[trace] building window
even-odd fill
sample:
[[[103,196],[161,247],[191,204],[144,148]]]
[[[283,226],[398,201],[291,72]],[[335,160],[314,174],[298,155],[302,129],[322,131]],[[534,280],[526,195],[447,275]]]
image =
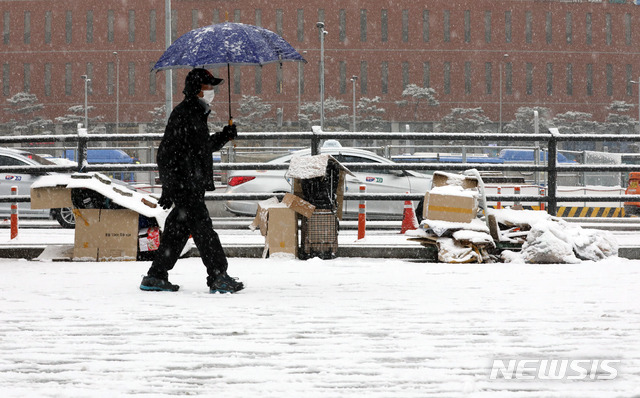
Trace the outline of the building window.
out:
[[[94,93],[93,92],[92,88],[94,75],[93,70],[93,63],[87,63],[86,68],[86,75],[89,80],[87,84],[87,91],[88,95],[92,95]]]
[[[427,87],[426,88],[430,87],[430,62],[424,62],[423,65],[423,87]]]
[[[10,66],[8,63],[4,63],[3,66],[2,79],[3,91],[3,95],[5,96],[9,96],[10,94]]]
[[[507,43],[511,43],[512,39],[512,32],[511,15],[511,11],[505,11],[505,42]]]
[[[491,21],[492,14],[491,11],[485,11],[485,42],[490,44],[491,40],[491,36],[492,32]]]
[[[409,63],[409,62],[404,61],[406,62],[402,62],[402,85],[403,91],[408,86],[410,82]]]
[[[627,83],[626,88],[626,95],[629,96],[633,95],[633,83],[630,82],[633,80],[632,73],[632,65],[628,64],[626,66],[626,79]]]
[[[72,41],[72,34],[73,22],[72,11],[66,11],[65,24],[65,31],[66,43],[71,45]]]
[[[152,95],[156,95],[157,91],[157,75],[155,72],[151,72],[149,76],[149,94]],[[153,68],[155,63],[151,62],[149,65],[149,71]]]
[[[51,42],[52,21],[52,13],[51,11],[47,11],[46,13],[45,11],[45,25],[44,27],[45,31],[44,40],[45,44],[50,44]]]
[[[444,65],[444,94],[450,94],[451,92],[451,63],[449,62],[445,62]]]
[[[257,94],[261,94],[262,92],[262,67],[258,66],[255,69],[255,93]]]
[[[525,37],[526,43],[532,43],[532,15],[531,11],[526,11],[525,14]]]
[[[607,13],[605,17],[605,22],[606,28],[605,26],[606,34],[606,45],[611,45],[612,41],[612,33],[611,18],[611,14]]]
[[[567,11],[566,16],[566,40],[567,44],[571,44],[572,42],[572,13]]]
[[[344,61],[340,61],[339,66],[339,90],[340,94],[345,94],[346,92],[346,62]]]
[[[485,65],[485,76],[486,94],[488,95],[492,94],[492,63],[490,62],[486,62]]]
[[[423,41],[425,42],[429,42],[430,38],[430,33],[429,14],[429,10],[423,10]]]
[[[471,78],[471,62],[465,62],[464,67],[464,72],[465,90],[465,94],[471,94],[472,87]]]
[[[113,10],[108,10],[107,21],[107,34],[108,42],[111,42],[110,43],[114,42],[114,21],[115,19]]]
[[[546,43],[548,44],[552,44],[553,29],[552,24],[552,15],[551,11],[546,13],[545,27]]]
[[[276,12],[276,33],[281,36],[283,35],[283,10],[281,9],[277,9]]]
[[[27,63],[26,62],[23,66],[23,91],[28,93],[31,89],[31,64]]]
[[[586,17],[585,25],[586,35],[586,44],[591,46],[592,42],[592,14],[587,12]]]
[[[388,62],[385,61],[381,63],[381,93],[384,94],[388,94],[388,83],[389,67]]]
[[[178,14],[177,10],[172,10],[171,13],[171,42],[175,41],[177,39],[178,19]]]
[[[367,10],[365,9],[361,9],[360,12],[360,41],[362,42],[366,42],[367,40]]]
[[[533,64],[531,63],[526,63],[526,94],[528,95],[532,95],[533,93]]]
[[[129,10],[128,13],[128,41],[132,43],[135,42],[135,10]]]
[[[368,84],[368,66],[367,61],[361,61],[360,70],[360,82],[361,94],[366,95],[368,91],[367,82]]]
[[[136,83],[135,74],[135,63],[133,62],[129,62],[128,65],[128,93],[131,97],[135,95],[135,81]]]
[[[212,24],[218,24],[220,20],[220,13],[219,9],[214,9],[212,13]],[[256,16],[261,15],[261,11],[260,9],[256,9]],[[259,25],[258,20],[256,17],[256,23],[257,26],[261,26],[261,19]]]
[[[24,16],[24,44],[30,44],[31,30],[31,15],[29,11],[25,11]]]
[[[260,9],[256,9],[255,12],[255,25],[261,27],[262,27],[262,10]],[[214,20],[213,24],[217,24],[219,20],[219,10],[214,10]]]
[[[233,73],[234,83],[234,93],[237,94],[241,94],[242,90],[241,85],[241,71],[240,67],[234,67]]]
[[[107,94],[109,95],[113,95],[115,91],[115,66],[114,62],[108,62],[107,65]],[[155,75],[154,71],[152,73]]]
[[[196,9],[192,9],[192,21],[191,25],[192,25],[191,29],[197,29],[199,26],[199,11]]]
[[[402,41],[406,43],[407,42],[409,41],[409,10],[403,10],[402,13]]]
[[[299,77],[299,81],[298,82],[299,86],[300,94],[304,94],[305,90],[305,69],[302,64],[298,64]]]
[[[65,95],[69,96],[72,95],[72,64],[70,63],[66,63],[65,66]]]
[[[465,9],[464,14],[464,39],[465,43],[469,43],[471,39],[471,30],[470,11]]]
[[[87,43],[92,43],[93,41],[93,20],[94,20],[93,16],[93,12],[94,11],[90,10],[86,12],[86,39]]]
[[[547,63],[546,66],[546,77],[547,95],[549,96],[553,95],[553,64],[551,63]]]
[[[612,64],[606,64],[606,88],[607,96],[613,96],[613,68]]]
[[[383,42],[387,42],[388,40],[388,12],[386,9],[382,9],[384,10],[381,10],[381,41]]]
[[[509,62],[505,64],[505,90],[507,95],[511,95],[513,92],[513,83],[512,85],[513,79],[513,72],[512,63]]]
[[[302,9],[298,9],[297,12],[297,38],[298,42],[304,42],[304,10]]]
[[[443,31],[444,39],[443,37],[444,42],[449,42],[450,40],[450,12],[449,10],[445,10],[443,16]]]
[[[44,95],[48,97],[52,95],[51,84],[52,68],[52,64],[50,63],[45,63],[44,68]]]
[[[283,71],[282,64],[278,63],[276,66],[276,92],[277,94],[281,94],[283,90]]]
[[[157,18],[156,10],[150,10],[149,19],[149,39],[151,43],[155,43],[157,39],[157,28],[156,24]]]
[[[626,13],[624,17],[625,21],[625,37],[626,45],[631,45],[632,43],[632,23],[631,14],[627,13]]]
[[[573,67],[571,63],[568,63],[566,69],[566,93],[569,97],[573,95]]]
[[[587,64],[586,67],[586,91],[588,96],[592,96],[593,94],[593,65],[591,64]]]
[[[3,43],[5,44],[9,44],[10,40],[10,12],[6,11],[5,11],[3,15]]]
[[[346,10],[342,9],[340,9],[339,14],[339,38],[340,42],[344,42],[346,39]]]

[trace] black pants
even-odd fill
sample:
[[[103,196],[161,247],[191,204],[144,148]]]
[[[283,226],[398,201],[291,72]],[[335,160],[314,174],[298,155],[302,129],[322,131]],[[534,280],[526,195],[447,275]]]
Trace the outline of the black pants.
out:
[[[174,202],[175,206],[167,218],[160,240],[160,245],[150,269],[147,275],[163,279],[168,279],[168,273],[174,266],[190,235],[192,235],[208,274],[207,285],[211,284],[218,274],[226,272],[228,265],[227,260],[217,233],[214,230],[208,210],[205,204],[203,195],[195,195],[179,199]]]

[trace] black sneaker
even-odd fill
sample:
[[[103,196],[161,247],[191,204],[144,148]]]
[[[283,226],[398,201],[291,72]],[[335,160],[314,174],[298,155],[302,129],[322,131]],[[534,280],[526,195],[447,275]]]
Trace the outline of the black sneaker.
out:
[[[216,278],[210,286],[210,293],[235,293],[243,289],[244,289],[244,284],[236,279],[231,277],[225,272],[216,277]]]
[[[149,276],[144,276],[140,285],[140,289],[146,291],[169,291],[174,292],[179,290],[179,285],[172,284],[168,280],[160,279],[155,277]]]

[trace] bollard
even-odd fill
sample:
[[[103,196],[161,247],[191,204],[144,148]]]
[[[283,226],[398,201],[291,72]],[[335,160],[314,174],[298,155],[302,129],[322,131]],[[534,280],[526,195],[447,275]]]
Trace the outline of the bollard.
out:
[[[18,207],[17,202],[11,202],[11,222],[10,231],[11,239],[15,239],[18,235]],[[17,196],[18,192],[17,186],[11,186],[11,196]]]
[[[498,201],[496,207],[496,209],[502,209],[501,201]],[[498,186],[497,189],[497,195],[501,195],[501,186]]]
[[[359,204],[358,221],[358,235],[357,239],[359,240],[365,238],[366,210],[366,201],[363,199],[361,199]],[[366,186],[361,184],[358,191],[362,194],[366,193]]]
[[[521,193],[521,187],[519,186],[515,186],[514,189],[514,195],[520,195]],[[515,200],[514,205],[520,205],[520,201],[516,201]]]
[[[540,210],[545,211],[545,205],[546,203],[543,199],[540,203]],[[545,188],[540,187],[540,196],[545,196]]]

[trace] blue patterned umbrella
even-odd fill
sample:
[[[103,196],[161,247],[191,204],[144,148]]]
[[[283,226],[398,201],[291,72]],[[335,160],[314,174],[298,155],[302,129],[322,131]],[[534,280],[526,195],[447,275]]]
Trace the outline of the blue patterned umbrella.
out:
[[[230,65],[263,65],[271,63],[290,61],[307,63],[302,56],[285,40],[274,32],[257,26],[238,23],[226,22],[192,30],[183,35],[170,45],[152,69],[157,71],[168,69],[204,67],[208,69],[227,65],[228,71],[229,103],[229,117],[231,121]]]

